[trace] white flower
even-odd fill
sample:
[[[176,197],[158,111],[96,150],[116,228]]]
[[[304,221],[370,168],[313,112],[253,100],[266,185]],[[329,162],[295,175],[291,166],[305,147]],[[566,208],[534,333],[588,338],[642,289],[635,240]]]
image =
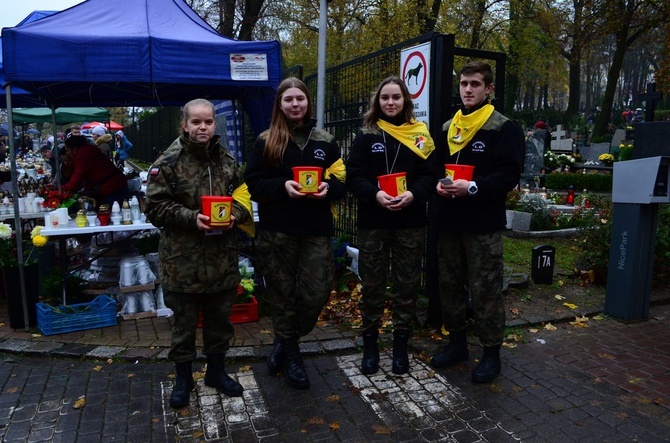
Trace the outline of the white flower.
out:
[[[10,225],[4,223],[0,223],[0,239],[10,239],[12,236],[12,229]]]
[[[44,226],[38,225],[31,230],[31,239],[34,239],[38,234],[39,236],[41,231],[44,227]]]

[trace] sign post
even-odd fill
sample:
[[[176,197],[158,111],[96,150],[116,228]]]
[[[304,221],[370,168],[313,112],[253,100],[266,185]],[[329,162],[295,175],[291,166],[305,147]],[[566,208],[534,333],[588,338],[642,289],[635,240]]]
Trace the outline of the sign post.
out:
[[[548,245],[540,245],[533,248],[532,253],[531,277],[536,284],[552,284],[553,280],[553,276],[555,259],[555,247]]]

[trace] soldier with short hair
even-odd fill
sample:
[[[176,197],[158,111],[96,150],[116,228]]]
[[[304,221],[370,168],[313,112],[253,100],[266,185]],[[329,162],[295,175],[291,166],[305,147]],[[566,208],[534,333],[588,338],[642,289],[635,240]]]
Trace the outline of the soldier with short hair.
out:
[[[148,220],[161,229],[159,252],[165,303],[174,313],[171,348],[167,357],[176,364],[176,377],[169,404],[175,408],[186,406],[194,386],[192,363],[196,357],[196,332],[200,310],[203,316],[203,352],[207,358],[206,385],[217,389],[228,396],[241,396],[244,388],[226,373],[224,361],[234,329],[230,321],[231,310],[241,277],[238,268],[237,241],[232,229],[235,224],[240,225],[251,218],[248,207],[234,201],[230,226],[213,229],[208,225],[209,217],[201,213],[201,196],[230,196],[243,185],[242,170],[232,154],[220,144],[220,137],[214,135],[216,126],[214,106],[208,100],[196,99],[184,105],[182,123],[183,134],[150,166],[146,200],[146,215]]]

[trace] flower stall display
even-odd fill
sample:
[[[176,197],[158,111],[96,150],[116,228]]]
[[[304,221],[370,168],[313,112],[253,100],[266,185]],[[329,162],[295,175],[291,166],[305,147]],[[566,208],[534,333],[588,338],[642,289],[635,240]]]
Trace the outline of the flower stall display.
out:
[[[51,210],[59,208],[68,208],[73,205],[76,201],[77,196],[67,191],[60,191],[52,185],[43,185],[37,190],[37,194],[44,199],[44,205]]]

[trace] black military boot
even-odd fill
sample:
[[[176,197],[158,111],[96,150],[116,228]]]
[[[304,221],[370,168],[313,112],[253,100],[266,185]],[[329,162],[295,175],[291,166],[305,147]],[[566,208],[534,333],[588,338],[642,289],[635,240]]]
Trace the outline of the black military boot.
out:
[[[243,391],[243,387],[236,381],[231,378],[225,371],[225,354],[209,354],[207,357],[207,368],[204,380],[206,386],[212,387],[217,389],[225,395],[233,397],[238,397],[242,395]]]
[[[411,333],[409,330],[394,330],[393,348],[392,371],[395,374],[406,374],[409,370],[408,348],[407,346]]]
[[[283,371],[285,379],[288,385],[296,389],[309,389],[309,381],[300,353],[298,338],[290,338],[283,340],[284,354],[284,358]]]
[[[446,367],[469,360],[469,356],[466,333],[463,330],[458,332],[450,332],[449,339],[449,344],[442,348],[439,353],[432,357],[430,363],[433,367],[440,368]]]
[[[472,372],[472,381],[478,383],[491,383],[501,371],[500,352],[500,345],[495,346],[484,346],[483,355],[479,363]]]
[[[363,355],[361,365],[361,370],[363,374],[373,374],[377,372],[379,368],[379,358],[380,360],[378,345],[378,337],[379,333],[377,329],[376,328],[362,332],[363,344]]]
[[[173,408],[181,408],[189,404],[190,393],[194,388],[194,381],[192,371],[192,362],[184,362],[182,363],[176,363],[176,376],[170,398],[170,406]]]
[[[283,342],[279,339],[275,337],[272,352],[268,355],[266,360],[267,366],[271,375],[275,375],[279,373],[283,366],[284,362],[284,349]]]

